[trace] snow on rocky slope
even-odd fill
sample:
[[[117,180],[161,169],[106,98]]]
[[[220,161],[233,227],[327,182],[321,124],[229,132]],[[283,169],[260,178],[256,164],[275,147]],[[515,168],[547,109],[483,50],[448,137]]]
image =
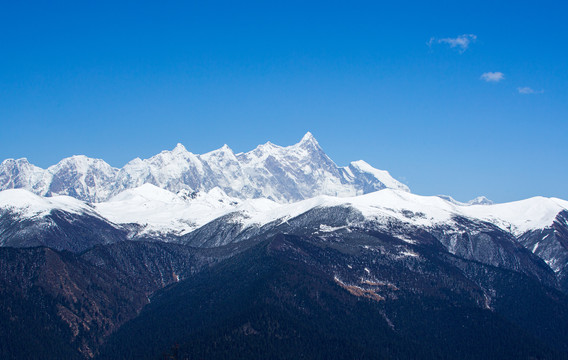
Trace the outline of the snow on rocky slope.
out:
[[[552,226],[557,215],[562,211],[568,209],[568,201],[555,198],[536,197],[516,202],[488,205],[460,205],[436,196],[422,196],[398,190],[387,189],[353,197],[340,197],[321,196],[291,204],[285,204],[261,213],[250,214],[247,223],[265,224],[280,219],[292,218],[317,207],[334,207],[338,206],[351,207],[359,211],[365,218],[379,221],[386,219],[392,219],[415,226],[428,227],[448,223],[457,217],[464,217],[491,223],[517,236],[529,230],[540,229]]]
[[[561,211],[568,209],[568,201],[556,198],[537,197],[533,197],[528,199],[506,203],[487,205],[475,205],[463,208],[463,213],[468,216],[478,218],[492,223],[518,236],[528,231],[538,229],[543,229],[552,226],[555,219]]]
[[[217,218],[234,211],[262,212],[280,205],[268,199],[256,199],[242,200],[230,197],[219,188],[214,188],[206,193],[197,193],[190,197],[176,194],[149,184],[145,184],[137,188],[127,190],[105,202],[94,204],[96,210],[104,217],[117,224],[138,224],[138,235],[150,236],[155,235],[183,235]]]
[[[69,196],[42,197],[34,194],[32,192],[22,189],[9,189],[11,190],[0,191],[0,211],[9,211],[19,215],[24,218],[42,217],[49,214],[52,210],[59,210],[75,214],[89,213],[95,215],[94,209],[86,203],[82,201]]]
[[[516,236],[535,229],[543,229],[552,226],[558,214],[564,210],[568,210],[568,202],[560,199],[539,197],[508,203],[488,205],[460,205],[436,196],[422,196],[399,190],[387,189],[363,195],[351,197],[335,197],[322,195],[294,203],[280,204],[268,199],[250,199],[244,200],[227,195],[223,190],[217,187],[207,192],[196,192],[189,196],[183,193],[178,194],[162,189],[150,184],[145,184],[137,188],[126,190],[107,201],[91,205],[68,196],[41,197],[23,189],[0,191],[0,210],[10,210],[27,218],[42,216],[55,209],[75,213],[86,213],[103,218],[114,224],[137,224],[140,233],[182,235],[192,231],[207,223],[230,213],[239,213],[243,226],[262,226],[273,221],[286,221],[316,208],[349,207],[359,212],[364,218],[378,222],[387,222],[391,220],[419,227],[429,227],[451,223],[457,216],[491,223]]]
[[[41,197],[23,189],[11,189],[0,192],[0,246],[15,247],[25,247],[46,246],[54,249],[78,252],[86,250],[100,244],[119,242],[127,240],[128,230],[109,221],[97,212],[91,205],[69,196]]]
[[[0,163],[0,198],[0,246],[24,246],[55,243],[58,248],[84,249],[101,241],[105,243],[131,239],[150,239],[182,242],[184,237],[211,234],[216,238],[197,245],[202,246],[221,244],[236,237],[244,238],[269,224],[283,224],[312,211],[332,218],[316,225],[319,232],[334,232],[333,216],[342,216],[335,209],[345,208],[351,219],[363,219],[374,226],[394,224],[415,229],[449,229],[454,232],[461,228],[462,220],[495,225],[518,240],[523,246],[543,259],[558,274],[566,274],[565,286],[568,290],[568,202],[561,199],[538,197],[497,205],[482,196],[464,204],[448,196],[421,196],[410,193],[408,187],[391,177],[387,171],[379,170],[360,160],[340,168],[325,154],[312,134],[308,133],[296,145],[284,147],[267,142],[248,152],[235,154],[227,145],[202,155],[193,154],[180,144],[170,151],[164,151],[148,159],[134,159],[120,169],[114,168],[102,160],[79,156],[67,158],[45,170],[31,164],[25,159],[9,159]],[[104,239],[97,239],[97,226],[105,229]]]
[[[95,245],[128,240],[155,240],[183,243],[200,247],[219,246],[277,232],[299,232],[304,235],[331,236],[338,231],[379,231],[412,245],[425,234],[436,239],[452,254],[498,266],[506,266],[516,270],[524,256],[514,245],[515,240],[546,262],[557,275],[562,287],[568,291],[568,249],[565,245],[568,233],[568,202],[561,199],[538,197],[510,203],[487,205],[462,204],[436,196],[420,196],[401,190],[385,189],[354,197],[339,197],[322,195],[293,203],[280,203],[267,199],[241,199],[229,196],[218,186],[205,193],[181,191],[177,194],[150,184],[144,184],[140,187],[126,190],[105,202],[90,204],[68,196],[41,197],[23,189],[0,190],[0,246],[28,247],[42,245],[74,251],[83,251]],[[501,229],[495,238],[494,225]],[[512,254],[512,258],[504,256],[504,252]]]
[[[164,151],[148,159],[134,159],[120,169],[114,168],[102,160],[79,156],[67,158],[45,170],[31,164],[25,159],[7,159],[0,164],[0,190],[23,188],[41,196],[68,195],[89,202],[103,202],[124,191],[148,184],[176,193],[182,190],[206,192],[218,187],[229,196],[241,199],[265,198],[282,203],[298,201],[320,195],[343,196],[353,196],[388,188],[409,191],[407,186],[392,178],[387,171],[378,170],[363,161],[356,161],[345,167],[339,167],[327,156],[311,133],[307,133],[298,144],[286,147],[266,143],[249,152],[236,154],[226,145],[217,150],[201,155],[191,153],[180,143],[172,151]]]

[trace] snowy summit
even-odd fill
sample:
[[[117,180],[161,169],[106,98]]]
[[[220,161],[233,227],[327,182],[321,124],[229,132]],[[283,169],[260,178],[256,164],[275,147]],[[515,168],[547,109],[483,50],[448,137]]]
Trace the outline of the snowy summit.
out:
[[[66,195],[90,202],[100,202],[108,200],[126,190],[149,184],[176,193],[182,190],[204,192],[219,188],[229,196],[242,199],[266,198],[283,204],[322,195],[345,197],[359,195],[387,188],[409,191],[408,187],[394,179],[387,171],[375,169],[364,161],[353,162],[345,167],[339,167],[328,157],[312,134],[308,131],[298,144],[285,147],[267,142],[248,152],[235,154],[229,146],[225,145],[219,149],[201,155],[191,153],[181,144],[177,144],[173,150],[162,152],[148,159],[135,158],[120,169],[112,167],[103,160],[79,156],[67,158],[44,170],[31,164],[25,159],[7,159],[0,164],[0,190],[22,188],[41,196]]]

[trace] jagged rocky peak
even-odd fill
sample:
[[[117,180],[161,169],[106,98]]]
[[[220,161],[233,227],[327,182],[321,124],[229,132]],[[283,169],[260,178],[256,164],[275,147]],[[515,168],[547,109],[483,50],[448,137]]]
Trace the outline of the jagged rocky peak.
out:
[[[232,149],[226,144],[224,144],[219,150],[223,152],[232,152]]]
[[[319,144],[311,132],[308,131],[302,138],[298,145],[305,146],[312,146],[319,147]]]
[[[171,150],[166,150],[147,159],[136,158],[120,169],[114,168],[102,160],[79,155],[64,159],[57,164],[45,170],[32,165],[24,159],[3,161],[0,167],[0,190],[12,188],[25,188],[39,195],[65,194],[90,202],[100,202],[108,200],[125,190],[139,187],[145,184],[151,184],[174,193],[181,191],[208,192],[217,187],[231,197],[243,199],[264,198],[283,203],[298,201],[320,195],[343,196],[353,196],[388,188],[408,191],[408,187],[392,178],[388,172],[376,169],[363,161],[352,162],[348,167],[338,167],[325,153],[311,132],[307,132],[297,144],[284,147],[268,142],[248,152],[235,154],[228,145],[202,155],[190,153],[180,142]]]
[[[165,150],[147,159],[141,160],[145,163],[157,163],[162,162],[183,161],[188,161],[189,158],[195,157],[196,155],[187,150],[185,146],[179,143],[171,150]]]
[[[239,159],[244,160],[245,160],[254,156],[259,157],[263,156],[262,155],[271,153],[277,149],[279,149],[282,147],[268,141],[268,142],[259,145],[254,149],[251,151],[244,153],[239,153],[238,155]]]
[[[178,142],[172,151],[174,153],[183,153],[188,152],[184,145]]]
[[[308,131],[297,144],[288,147],[289,150],[294,149],[300,149],[306,152],[307,156],[322,156],[332,162],[327,156],[314,136]]]
[[[6,159],[2,161],[1,166],[11,167],[15,167],[20,166],[30,165],[30,164],[27,158],[21,158],[17,159]]]
[[[17,159],[7,159],[3,161],[0,164],[0,169],[7,172],[8,171],[12,171],[33,170],[40,169],[29,162],[27,158],[21,158]]]
[[[27,158],[22,158],[18,159],[5,159],[0,165],[0,189],[4,190],[7,189],[21,188],[29,190],[39,194],[45,193],[50,176],[46,171],[30,163]]]
[[[211,158],[230,158],[236,160],[236,157],[232,149],[226,144],[223,145],[223,146],[218,149],[213,150],[202,155],[199,157],[208,159]]]

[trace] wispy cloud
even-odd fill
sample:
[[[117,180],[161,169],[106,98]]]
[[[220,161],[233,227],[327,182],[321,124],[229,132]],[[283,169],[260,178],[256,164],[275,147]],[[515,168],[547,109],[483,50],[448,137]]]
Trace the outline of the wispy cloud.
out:
[[[486,72],[482,74],[480,78],[483,80],[487,82],[499,82],[505,79],[503,72]]]
[[[427,44],[431,47],[435,44],[443,44],[447,45],[451,48],[455,48],[461,53],[465,52],[469,48],[470,44],[476,41],[477,36],[473,34],[463,34],[453,38],[440,38],[432,37]]]
[[[518,87],[517,89],[520,94],[525,94],[523,95],[532,94],[539,94],[544,93],[544,90],[535,90],[529,87]]]

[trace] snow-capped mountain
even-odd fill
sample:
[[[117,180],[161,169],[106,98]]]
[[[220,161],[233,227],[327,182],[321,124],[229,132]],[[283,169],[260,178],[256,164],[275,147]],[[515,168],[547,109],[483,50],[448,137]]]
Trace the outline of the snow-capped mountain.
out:
[[[96,211],[113,223],[126,225],[131,223],[136,225],[131,231],[130,238],[135,238],[140,236],[171,240],[175,237],[184,235],[217,218],[234,211],[244,211],[256,213],[269,210],[279,206],[279,204],[267,199],[253,199],[243,200],[231,197],[226,194],[219,188],[214,188],[207,193],[203,192],[194,193],[193,196],[187,196],[182,192],[176,194],[149,184],[145,184],[137,188],[128,189],[106,202],[94,204]]]
[[[568,292],[568,202],[560,199],[539,197],[503,204],[494,204],[485,197],[479,197],[464,204],[448,196],[422,196],[410,193],[408,188],[390,176],[389,172],[376,169],[363,161],[355,161],[345,167],[338,167],[325,153],[311,134],[307,133],[298,144],[286,147],[266,143],[249,152],[235,154],[228,146],[200,155],[191,153],[179,143],[172,151],[164,151],[148,159],[134,159],[119,170],[101,160],[80,156],[67,158],[45,170],[30,164],[26,159],[6,160],[0,165],[0,210],[0,246],[24,247],[42,245],[74,251],[83,251],[95,245],[130,240],[155,240],[180,243],[200,247],[215,247],[282,233],[333,239],[351,232],[381,232],[411,247],[425,241],[431,246],[442,246],[452,255],[514,270],[523,268],[528,252],[542,258]],[[405,248],[409,255],[415,250]]]
[[[484,196],[479,196],[475,198],[469,201],[468,200],[468,204],[473,205],[490,205],[494,203],[493,201]]]
[[[208,192],[215,188],[220,188],[229,196],[241,199],[264,198],[283,203],[301,200],[320,195],[343,196],[353,196],[388,188],[409,191],[407,186],[392,178],[387,171],[378,170],[363,161],[356,161],[345,167],[339,167],[327,156],[311,133],[307,133],[298,144],[286,147],[266,143],[249,152],[236,154],[226,145],[221,148],[202,155],[193,154],[180,144],[170,151],[164,151],[148,159],[134,159],[120,169],[114,168],[102,160],[79,156],[67,158],[45,170],[31,164],[25,159],[7,159],[0,164],[0,190],[22,188],[42,196],[67,195],[89,202],[100,202],[105,201],[125,190],[139,187],[144,184],[150,184],[176,193],[182,190]]]
[[[88,249],[98,244],[105,244],[125,241],[131,230],[126,227],[114,224],[107,220],[93,209],[89,204],[69,196],[41,197],[23,189],[13,189],[0,192],[0,246],[13,247],[25,247],[46,246],[54,249],[78,252]]]
[[[3,161],[0,170],[0,226],[0,268],[4,281],[5,314],[20,308],[20,312],[0,324],[10,324],[29,317],[32,328],[37,328],[37,313],[46,313],[52,320],[45,322],[49,334],[61,318],[61,329],[72,329],[88,359],[101,343],[135,314],[149,314],[140,310],[146,303],[153,310],[165,299],[172,299],[172,305],[189,304],[184,296],[180,298],[174,289],[197,286],[189,299],[197,304],[216,299],[206,293],[220,293],[211,283],[234,289],[220,299],[235,299],[239,294],[276,296],[278,305],[287,297],[293,306],[305,315],[306,301],[312,301],[316,310],[327,308],[332,298],[348,301],[329,312],[334,316],[349,303],[361,305],[360,299],[372,301],[376,313],[372,324],[385,320],[384,327],[400,338],[400,329],[415,327],[416,308],[438,309],[431,319],[455,309],[475,309],[466,316],[496,316],[477,325],[481,329],[503,317],[540,333],[553,344],[564,344],[568,302],[568,200],[539,197],[495,205],[484,196],[462,203],[447,195],[423,196],[414,194],[384,171],[375,169],[362,160],[343,167],[336,166],[309,132],[298,144],[286,147],[266,143],[247,153],[236,154],[227,146],[202,155],[193,154],[180,145],[144,160],[135,159],[119,170],[100,160],[75,155],[43,170],[23,159]],[[249,290],[247,286],[268,281],[268,291]],[[161,329],[172,322],[169,314],[155,327]],[[440,320],[443,340],[448,332],[447,320]],[[247,321],[232,335],[253,329]],[[206,269],[203,286],[193,281]],[[6,331],[16,343],[22,333]],[[310,289],[298,303],[299,289]],[[290,286],[285,292],[272,290],[281,285]],[[285,280],[272,277],[279,268]],[[536,325],[523,323],[532,314]],[[151,326],[141,316],[144,330]],[[319,293],[323,284],[331,293]],[[352,318],[357,325],[365,315]],[[91,327],[93,319],[104,325]],[[501,326],[496,333],[508,333]]]
[[[164,236],[176,236],[188,233],[210,222],[230,214],[239,218],[243,227],[261,227],[271,223],[281,223],[315,209],[343,207],[353,209],[365,221],[371,220],[388,228],[389,224],[396,223],[425,228],[454,224],[461,218],[489,223],[516,237],[531,231],[552,228],[561,213],[568,211],[568,201],[555,198],[536,197],[514,202],[489,205],[473,205],[456,203],[437,196],[422,196],[400,190],[388,189],[353,197],[336,197],[323,195],[293,203],[282,204],[268,199],[241,199],[229,196],[217,186],[208,192],[195,192],[188,196],[182,191],[177,194],[150,184],[145,184],[140,187],[126,190],[105,202],[90,204],[68,196],[41,197],[23,189],[0,191],[0,211],[9,212],[25,219],[35,219],[44,217],[55,211],[98,217],[118,226],[137,225],[138,232],[144,229],[143,233]]]
[[[67,158],[45,170],[31,164],[24,158],[15,160],[7,159],[0,164],[0,189],[25,189],[42,196],[66,195],[90,202],[109,197],[114,180],[119,170],[112,167],[102,160],[89,158],[81,155]]]
[[[464,206],[469,205],[489,205],[493,204],[493,201],[489,199],[484,196],[479,196],[467,202],[461,202],[448,195],[436,195],[439,197],[452,203],[456,205]]]
[[[105,202],[92,205],[67,196],[41,197],[22,189],[0,191],[0,232],[4,246],[27,246],[46,244],[75,251],[87,248],[99,240],[81,241],[88,233],[93,239],[102,227],[107,235],[100,243],[149,239],[186,244],[201,247],[216,247],[277,233],[288,233],[334,239],[353,232],[379,231],[397,239],[403,244],[416,245],[424,241],[442,244],[449,253],[489,264],[518,270],[524,256],[521,245],[545,261],[561,279],[566,278],[568,250],[564,243],[568,228],[564,214],[568,213],[568,202],[561,199],[538,197],[510,203],[487,205],[462,204],[436,196],[421,196],[400,190],[388,189],[353,197],[320,196],[293,203],[281,204],[268,199],[241,199],[232,197],[216,186],[208,192],[174,193],[149,184],[145,184],[137,188],[127,190]],[[66,235],[66,242],[59,242],[53,234]]]

